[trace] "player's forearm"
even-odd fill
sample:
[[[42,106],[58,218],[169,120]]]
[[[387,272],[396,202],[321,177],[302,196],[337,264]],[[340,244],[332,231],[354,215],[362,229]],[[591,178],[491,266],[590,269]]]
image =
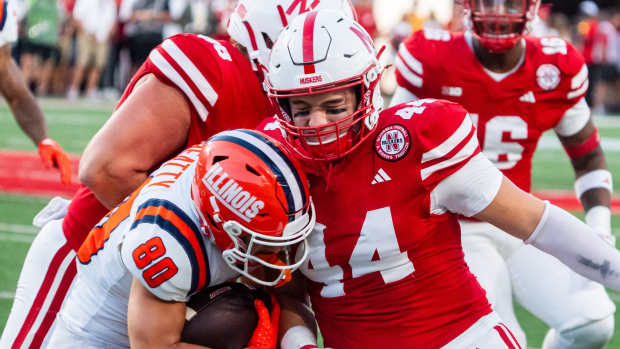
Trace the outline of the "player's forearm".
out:
[[[47,130],[44,118],[41,110],[36,103],[32,95],[28,94],[19,99],[9,102],[10,107],[20,127],[24,132],[32,141],[37,146],[43,139],[47,138]]]
[[[590,279],[601,283],[606,286],[616,290],[620,290],[620,252],[596,235],[594,230],[569,213],[553,205],[546,203],[543,215],[538,225],[526,242],[554,256],[576,272]]]
[[[316,345],[317,337],[316,321],[313,313],[308,304],[308,297],[306,291],[306,280],[299,270],[294,272],[293,276],[291,281],[283,286],[273,289],[280,305],[280,316],[278,332],[278,341],[281,349],[297,349],[307,345]]]
[[[160,300],[151,293],[138,281],[134,279],[131,288],[127,314],[130,345],[132,349],[203,349],[208,347],[181,342],[181,334],[185,321],[185,315],[186,307],[184,302],[168,302]]]
[[[47,138],[47,130],[45,120],[42,112],[31,92],[27,88],[19,70],[19,69],[11,59],[7,64],[6,71],[2,78],[3,80],[0,84],[3,96],[5,97],[17,122],[20,127],[37,146],[43,139]]]

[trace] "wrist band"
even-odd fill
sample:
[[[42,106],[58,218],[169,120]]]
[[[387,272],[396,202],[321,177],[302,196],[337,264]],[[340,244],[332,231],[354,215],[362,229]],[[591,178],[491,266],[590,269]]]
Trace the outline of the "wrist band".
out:
[[[293,327],[286,331],[284,335],[281,340],[281,349],[302,349],[317,348],[317,344],[315,335],[313,334],[311,330],[304,326],[299,325]]]
[[[611,173],[608,170],[600,169],[598,170],[591,171],[581,176],[575,180],[574,186],[576,194],[578,199],[580,199],[584,192],[594,188],[600,188],[607,189],[610,193],[613,192],[612,179]]]

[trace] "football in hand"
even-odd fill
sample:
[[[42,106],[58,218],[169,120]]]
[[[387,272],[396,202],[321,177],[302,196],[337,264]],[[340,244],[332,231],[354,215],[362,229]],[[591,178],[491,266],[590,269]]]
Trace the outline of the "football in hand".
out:
[[[225,283],[204,289],[191,297],[186,306],[186,321],[181,336],[182,342],[207,346],[214,349],[238,349],[245,348],[256,326],[258,319],[254,306],[254,299],[258,298],[262,300],[267,307],[271,311],[270,297],[264,292],[256,289],[251,289],[240,283]]]

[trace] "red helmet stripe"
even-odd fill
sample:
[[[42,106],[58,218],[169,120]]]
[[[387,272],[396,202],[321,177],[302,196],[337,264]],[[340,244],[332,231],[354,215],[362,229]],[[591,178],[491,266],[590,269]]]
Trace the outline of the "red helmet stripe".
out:
[[[251,26],[248,21],[243,21],[244,24],[248,32],[253,50],[258,50],[258,48],[255,37],[254,32]]]
[[[288,24],[286,17],[286,15],[281,5],[278,5],[277,8],[283,27],[286,27]]]
[[[350,29],[352,31],[359,37],[366,47],[369,53],[372,53],[372,41],[365,32],[364,32],[353,26],[351,26]]]
[[[306,18],[304,23],[303,32],[303,63],[309,63],[314,62],[314,49],[313,45],[314,39],[314,26],[316,18],[318,12],[311,12]],[[304,64],[304,74],[311,74],[315,73],[315,64]]]

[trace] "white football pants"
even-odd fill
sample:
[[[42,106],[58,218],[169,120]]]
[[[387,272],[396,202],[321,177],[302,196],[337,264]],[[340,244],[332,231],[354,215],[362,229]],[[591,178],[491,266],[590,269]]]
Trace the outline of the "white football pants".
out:
[[[515,337],[504,323],[496,312],[493,312],[480,319],[457,337],[440,349],[514,349],[519,348]]]
[[[29,348],[34,349],[46,347],[51,333],[56,321],[56,315],[60,312],[76,274],[76,268],[75,253],[67,243],[62,230],[62,219],[47,220],[32,243],[28,252],[21,271],[12,308],[0,341],[0,348],[7,349]],[[52,215],[48,216],[56,219],[58,215]],[[50,208],[46,207],[42,212]]]

